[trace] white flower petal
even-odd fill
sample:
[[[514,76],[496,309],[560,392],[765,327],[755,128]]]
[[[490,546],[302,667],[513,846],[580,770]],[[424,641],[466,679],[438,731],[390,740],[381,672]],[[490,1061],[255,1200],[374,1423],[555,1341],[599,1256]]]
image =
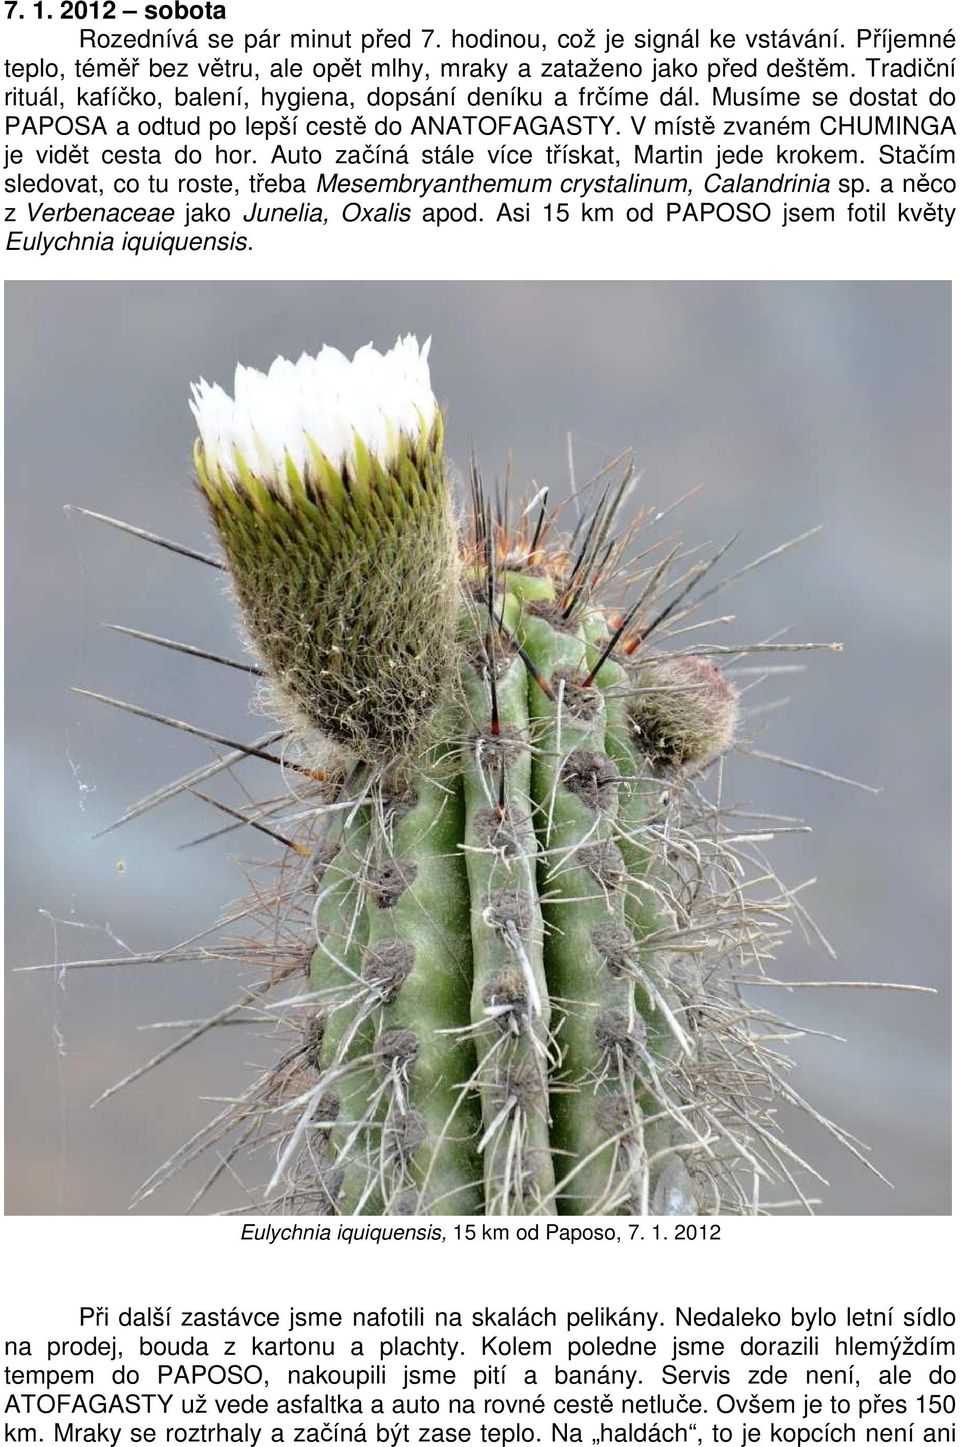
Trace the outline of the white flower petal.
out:
[[[300,470],[309,465],[311,438],[336,468],[353,454],[356,435],[379,461],[389,463],[399,435],[417,437],[422,423],[431,421],[437,406],[431,385],[428,362],[430,339],[421,347],[414,335],[406,335],[383,355],[370,344],[360,348],[351,360],[334,347],[324,346],[316,356],[304,354],[295,363],[278,356],[265,373],[240,365],[236,367],[233,396],[201,379],[191,387],[191,409],[196,420],[206,462],[212,474],[219,468],[235,484],[239,479],[238,454],[261,479],[285,488],[285,466],[288,455]]]

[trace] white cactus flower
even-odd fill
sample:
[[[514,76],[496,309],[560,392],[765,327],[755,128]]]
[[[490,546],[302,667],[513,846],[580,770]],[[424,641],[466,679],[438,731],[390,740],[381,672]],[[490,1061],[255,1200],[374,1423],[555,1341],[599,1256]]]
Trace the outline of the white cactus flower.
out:
[[[296,363],[277,356],[266,373],[239,364],[236,369],[233,398],[218,385],[201,380],[193,385],[191,407],[197,424],[208,476],[222,475],[235,485],[240,479],[240,461],[266,483],[285,493],[287,458],[303,473],[310,470],[311,442],[338,469],[353,456],[357,436],[380,463],[392,462],[400,435],[417,438],[423,425],[431,425],[438,407],[431,386],[428,362],[430,339],[421,347],[416,337],[408,334],[382,355],[370,344],[359,349],[351,360],[334,347],[324,346],[315,357],[304,353]]]

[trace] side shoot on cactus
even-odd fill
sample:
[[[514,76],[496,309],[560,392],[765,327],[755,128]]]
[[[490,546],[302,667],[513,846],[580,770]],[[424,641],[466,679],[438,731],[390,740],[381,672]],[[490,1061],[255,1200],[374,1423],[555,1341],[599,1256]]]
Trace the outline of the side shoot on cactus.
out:
[[[234,397],[201,381],[194,390],[196,476],[223,557],[122,527],[228,573],[242,621],[249,659],[230,659],[147,633],[134,636],[251,673],[273,728],[249,745],[108,698],[103,701],[201,736],[216,745],[218,758],[138,802],[120,823],[188,790],[216,809],[223,831],[251,827],[282,845],[281,864],[242,915],[263,927],[259,977],[212,1025],[268,999],[291,1039],[277,1063],[149,1177],[139,1200],[215,1147],[217,1160],[193,1202],[241,1158],[260,1163],[259,1210],[335,1214],[752,1214],[782,1204],[811,1207],[818,1173],[792,1150],[776,1115],[783,1104],[809,1112],[866,1164],[862,1146],[796,1094],[780,1042],[788,1030],[753,994],[800,904],[780,883],[764,852],[778,825],[721,805],[723,755],[746,742],[735,690],[716,665],[717,656],[818,645],[689,646],[700,604],[755,565],[713,581],[723,549],[701,562],[657,535],[642,508],[620,526],[635,475],[610,469],[572,501],[551,510],[545,488],[513,511],[505,489],[491,497],[472,466],[467,515],[457,518],[443,452],[443,427],[423,349],[409,336],[383,356],[367,346],[350,361],[333,349],[261,372],[238,367]],[[235,808],[206,792],[209,782],[250,756],[276,765],[282,786],[264,804]],[[228,938],[237,918],[221,927],[222,956],[237,958]]]

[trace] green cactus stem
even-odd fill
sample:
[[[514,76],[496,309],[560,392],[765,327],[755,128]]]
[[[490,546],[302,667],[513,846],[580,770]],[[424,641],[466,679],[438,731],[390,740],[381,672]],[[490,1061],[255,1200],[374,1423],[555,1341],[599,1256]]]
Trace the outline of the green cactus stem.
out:
[[[538,874],[546,928],[545,969],[559,1019],[555,1034],[563,1065],[554,1104],[554,1148],[557,1158],[559,1207],[564,1213],[603,1214],[631,1205],[637,1186],[642,1138],[636,1116],[637,1047],[643,1024],[635,1009],[633,981],[621,967],[625,936],[623,859],[615,839],[619,799],[619,771],[606,752],[606,708],[601,690],[587,684],[587,649],[583,630],[564,626],[557,608],[525,612],[519,635],[538,673],[529,686],[533,750],[532,795],[538,838]]]
[[[470,893],[473,981],[471,1011],[477,1055],[476,1082],[482,1107],[484,1132],[482,1139],[487,1214],[553,1214],[555,1185],[549,1131],[550,1116],[551,1004],[543,963],[543,926],[536,869],[536,842],[530,794],[531,756],[526,670],[518,657],[505,655],[491,629],[477,647],[478,664],[465,657],[461,676],[468,726],[461,749],[466,813],[463,845]],[[506,609],[514,622],[517,610],[511,598]]]
[[[392,1181],[384,1207],[416,1214],[473,1214],[482,1207],[482,1175],[476,1152],[479,1112],[471,1084],[476,1058],[466,1031],[470,1021],[471,959],[469,899],[463,852],[463,802],[460,776],[436,753],[430,754],[410,787],[411,796],[391,799],[379,790],[372,806],[373,853],[367,879],[368,955],[406,952],[404,975],[381,1011],[374,1048],[384,1104],[381,1179]]]

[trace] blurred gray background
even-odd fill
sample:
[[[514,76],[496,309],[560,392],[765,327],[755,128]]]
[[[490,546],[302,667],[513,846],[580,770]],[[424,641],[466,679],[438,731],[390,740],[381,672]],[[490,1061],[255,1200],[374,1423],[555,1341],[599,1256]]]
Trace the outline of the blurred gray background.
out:
[[[790,1122],[791,1138],[831,1179],[824,1210],[835,1213],[945,1213],[949,1206],[949,663],[949,287],[924,283],[205,283],[7,285],[7,1212],[118,1213],[146,1174],[274,1053],[274,1043],[247,1029],[222,1030],[93,1111],[90,1100],[171,1038],[138,1026],[210,1013],[230,998],[232,969],[217,962],[14,975],[23,964],[155,949],[197,931],[245,887],[236,855],[257,856],[258,840],[236,836],[182,853],[175,846],[216,823],[197,801],[177,801],[94,843],[90,837],[135,798],[210,757],[206,744],[69,695],[76,682],[248,740],[265,726],[250,714],[247,678],[102,631],[111,620],[235,654],[234,613],[218,573],[62,512],[69,500],[203,547],[207,528],[190,481],[189,381],[201,375],[229,386],[236,359],[261,366],[322,344],[389,346],[400,330],[432,335],[433,385],[446,410],[449,453],[462,464],[474,444],[491,478],[512,452],[514,477],[565,488],[567,429],[584,477],[629,445],[645,471],[638,499],[662,507],[698,483],[703,489],[673,517],[691,542],[721,541],[740,528],[737,564],[820,522],[825,533],[716,600],[739,616],[714,641],[748,642],[789,626],[792,639],[845,640],[846,653],[809,655],[807,672],[775,676],[749,693],[752,704],[791,695],[790,706],[766,714],[762,748],[884,786],[877,797],[758,762],[737,762],[726,778],[727,795],[750,807],[808,818],[816,834],[784,838],[776,856],[788,881],[819,880],[804,898],[841,955],[836,965],[794,938],[779,963],[784,977],[863,978],[936,984],[939,996],[801,990],[784,1003],[787,1014],[848,1039],[801,1044],[795,1085],[864,1140],[897,1189],[887,1190],[806,1121]],[[152,1211],[181,1212],[198,1176],[150,1200]]]

